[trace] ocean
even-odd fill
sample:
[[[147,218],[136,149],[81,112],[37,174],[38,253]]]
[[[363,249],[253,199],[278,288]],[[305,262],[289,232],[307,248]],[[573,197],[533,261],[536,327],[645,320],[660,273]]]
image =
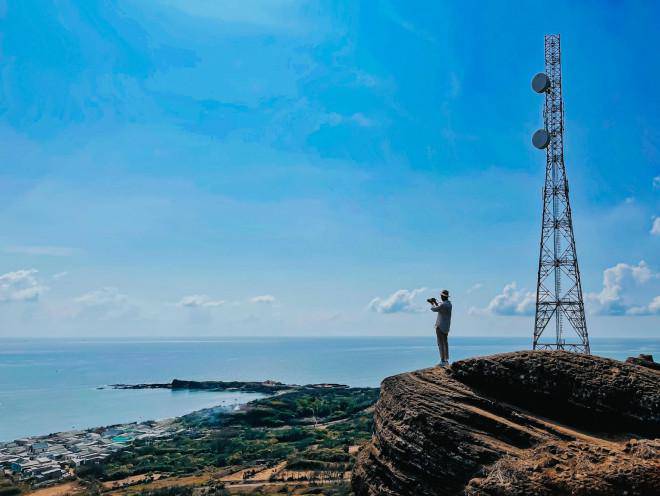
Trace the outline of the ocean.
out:
[[[167,418],[218,405],[230,408],[259,396],[253,394],[222,392],[154,390],[115,390],[101,387],[117,383],[145,383],[170,382],[173,378],[196,380],[274,380],[294,384],[330,382],[359,386],[378,386],[382,379],[393,374],[430,366],[439,362],[433,337],[361,337],[357,338],[286,338],[150,339],[0,339],[0,442],[32,435],[136,421]],[[480,338],[450,337],[451,360],[530,348],[529,338]],[[591,353],[619,359],[643,353],[660,356],[660,339],[593,339]]]

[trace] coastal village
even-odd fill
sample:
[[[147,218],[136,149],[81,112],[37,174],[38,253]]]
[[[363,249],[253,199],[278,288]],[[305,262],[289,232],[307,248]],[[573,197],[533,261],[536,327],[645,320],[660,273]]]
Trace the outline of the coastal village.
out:
[[[87,430],[62,432],[43,436],[28,437],[0,444],[0,467],[5,475],[15,481],[38,487],[57,481],[75,478],[75,469],[83,466],[103,463],[110,455],[126,448],[137,440],[163,439],[171,436],[182,430],[181,426],[171,419],[165,421],[124,424]]]
[[[0,444],[0,496],[24,495],[59,496],[103,493],[108,496],[149,495],[155,490],[167,494],[197,495],[260,494],[308,494],[308,490],[321,490],[320,494],[340,496],[349,494],[350,475],[359,447],[371,437],[373,406],[378,396],[378,388],[352,388],[338,384],[286,385],[271,383],[238,383],[177,381],[175,385],[198,389],[232,389],[253,391],[267,388],[275,393],[248,403],[241,408],[212,407],[169,420],[128,424],[30,437]],[[120,388],[152,388],[158,385],[116,385]]]

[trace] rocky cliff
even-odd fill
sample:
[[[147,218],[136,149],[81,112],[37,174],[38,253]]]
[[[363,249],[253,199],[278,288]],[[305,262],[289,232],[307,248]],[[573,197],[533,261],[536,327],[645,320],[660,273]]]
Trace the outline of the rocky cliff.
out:
[[[456,362],[449,369],[431,368],[384,379],[374,416],[375,426],[372,441],[360,452],[353,476],[353,487],[357,496],[423,495],[576,495],[655,495],[660,487],[660,378],[660,373],[650,368],[603,358],[562,352],[538,351],[511,353]]]

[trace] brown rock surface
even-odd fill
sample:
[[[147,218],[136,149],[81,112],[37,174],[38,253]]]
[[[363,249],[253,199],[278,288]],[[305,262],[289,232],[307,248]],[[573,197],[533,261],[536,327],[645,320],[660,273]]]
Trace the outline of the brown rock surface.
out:
[[[650,369],[609,359],[562,352],[529,352],[511,353],[456,362],[450,369],[430,368],[384,379],[374,416],[375,430],[372,441],[360,452],[353,476],[354,489],[357,496],[483,494],[488,495],[558,494],[638,495],[655,494],[660,485],[660,390],[660,374]]]
[[[660,372],[660,363],[655,362],[652,355],[646,354],[641,354],[637,357],[628,357],[625,363],[630,363],[643,366]]]

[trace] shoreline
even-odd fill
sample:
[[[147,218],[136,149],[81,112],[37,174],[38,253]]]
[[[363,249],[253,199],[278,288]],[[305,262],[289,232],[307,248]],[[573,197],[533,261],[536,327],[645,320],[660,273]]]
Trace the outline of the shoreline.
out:
[[[127,428],[131,426],[137,426],[152,423],[159,423],[176,421],[186,416],[207,410],[222,410],[228,412],[236,411],[237,407],[241,407],[251,402],[268,396],[268,394],[255,391],[244,390],[216,389],[188,389],[191,391],[226,393],[258,394],[262,396],[245,398],[248,401],[240,401],[231,403],[226,405],[218,404],[208,407],[196,408],[188,412],[182,414],[139,420],[94,425],[89,427],[58,430],[43,434],[31,434],[11,439],[0,439],[0,462],[2,456],[3,448],[8,445],[24,440],[40,440],[54,437],[62,434],[85,433],[116,428]],[[94,387],[95,390],[163,389],[165,388],[148,387],[152,385],[144,384],[146,385],[109,385]],[[184,392],[185,388],[176,388]],[[116,386],[127,386],[125,387],[114,387]]]
[[[348,385],[333,383],[323,383],[302,385],[288,384],[270,380],[260,381],[197,381],[174,379],[169,383],[110,384],[93,388],[97,390],[134,390],[165,389],[181,391],[196,391],[259,394],[260,396],[244,402],[238,402],[227,405],[215,405],[208,407],[199,408],[183,414],[144,420],[139,420],[94,426],[85,428],[55,431],[45,434],[34,434],[8,440],[0,440],[0,459],[4,447],[24,440],[34,440],[38,442],[43,439],[51,438],[63,434],[82,434],[112,429],[124,429],[143,425],[169,423],[175,422],[189,416],[209,412],[221,412],[230,413],[245,410],[245,407],[254,401],[287,392],[317,389],[348,389]]]
[[[118,389],[178,389],[194,391],[227,392],[254,394],[259,396],[230,405],[217,404],[213,406],[194,410],[185,414],[157,420],[133,421],[24,437],[0,443],[0,468],[18,484],[27,483],[33,490],[80,479],[80,470],[88,471],[117,459],[138,446],[166,443],[181,436],[190,435],[192,440],[198,437],[199,425],[205,425],[212,417],[223,416],[230,422],[237,416],[250,415],[250,405],[258,401],[293,394],[332,395],[352,391],[348,386],[337,384],[326,384],[290,385],[268,381],[243,383],[239,382],[207,381],[203,382],[175,380],[168,384],[157,384],[113,385]]]
[[[75,471],[82,466],[97,465],[104,462],[114,455],[131,447],[136,441],[147,440],[167,440],[187,430],[184,419],[196,416],[203,417],[219,413],[230,415],[236,412],[245,411],[250,403],[283,392],[296,390],[299,386],[293,386],[286,389],[284,384],[267,381],[251,383],[245,383],[245,389],[240,389],[240,384],[236,382],[211,381],[204,387],[194,381],[179,381],[175,380],[168,384],[111,385],[112,389],[159,389],[163,388],[183,390],[251,394],[259,394],[245,402],[240,402],[229,405],[218,405],[194,410],[185,414],[159,419],[126,422],[26,436],[8,441],[0,441],[0,474],[6,470],[27,474],[38,479],[30,486],[34,489],[77,479]],[[271,386],[274,391],[268,394],[254,390]]]

